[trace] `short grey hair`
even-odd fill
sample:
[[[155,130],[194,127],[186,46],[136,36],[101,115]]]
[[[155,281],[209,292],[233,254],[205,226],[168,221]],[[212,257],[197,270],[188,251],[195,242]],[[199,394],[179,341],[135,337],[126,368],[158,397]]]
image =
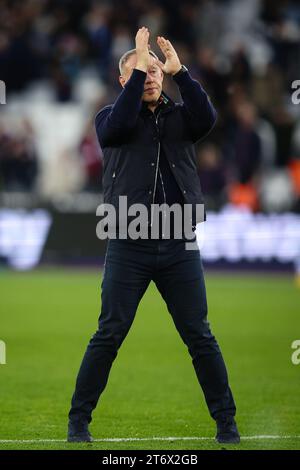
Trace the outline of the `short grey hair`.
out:
[[[120,75],[122,75],[124,66],[130,57],[136,54],[136,49],[134,48],[124,53],[121,57],[119,61],[119,67]],[[149,54],[150,54],[156,59],[158,59],[157,55],[151,50],[149,50]]]

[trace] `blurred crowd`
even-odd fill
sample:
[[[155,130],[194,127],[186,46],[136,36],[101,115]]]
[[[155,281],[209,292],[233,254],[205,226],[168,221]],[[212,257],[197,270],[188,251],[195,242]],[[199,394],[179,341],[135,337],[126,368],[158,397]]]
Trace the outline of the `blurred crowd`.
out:
[[[34,189],[34,187],[38,171],[38,164],[37,153],[35,147],[33,129],[28,121],[23,121],[20,129],[7,132],[0,126],[0,184],[6,191],[30,191]]]
[[[154,42],[157,35],[163,35],[172,40],[181,60],[188,68],[191,74],[204,85],[218,111],[218,123],[214,130],[198,148],[199,174],[208,206],[212,209],[218,209],[228,202],[247,205],[254,211],[300,211],[300,106],[292,102],[292,83],[300,78],[300,2],[296,0],[113,0],[107,1],[85,0],[0,0],[0,79],[5,81],[8,94],[22,94],[31,83],[47,82],[57,103],[66,104],[76,101],[75,90],[77,81],[83,70],[95,72],[104,90],[100,101],[96,100],[89,114],[93,116],[97,108],[113,101],[119,91],[117,63],[120,56],[134,45],[134,37],[139,26],[148,26],[152,34],[151,47],[162,57]],[[0,126],[0,189],[33,191],[38,177],[39,157],[36,147],[34,131],[27,121],[19,134]],[[80,189],[90,191],[101,191],[102,160],[91,122],[83,130],[78,150],[85,173],[85,181]],[[165,91],[174,99],[179,99],[178,92],[171,79],[165,81]]]

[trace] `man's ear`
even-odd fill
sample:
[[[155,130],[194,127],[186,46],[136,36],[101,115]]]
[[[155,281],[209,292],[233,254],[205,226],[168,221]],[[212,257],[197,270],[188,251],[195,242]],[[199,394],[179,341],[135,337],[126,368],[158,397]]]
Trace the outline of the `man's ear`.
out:
[[[119,76],[119,81],[122,87],[124,88],[124,86],[126,82],[123,76]]]

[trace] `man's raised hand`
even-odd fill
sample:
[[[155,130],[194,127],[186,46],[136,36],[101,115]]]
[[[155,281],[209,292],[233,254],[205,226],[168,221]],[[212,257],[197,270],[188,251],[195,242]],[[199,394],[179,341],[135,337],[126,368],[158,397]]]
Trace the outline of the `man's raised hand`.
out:
[[[157,41],[157,43],[160,48],[166,59],[164,65],[161,61],[157,61],[158,64],[161,68],[164,73],[173,75],[177,73],[181,68],[181,64],[176,51],[170,41],[161,36],[158,36]]]
[[[150,49],[149,42],[149,38],[150,34],[148,28],[144,27],[143,27],[138,30],[138,31],[135,38],[136,48],[136,52],[137,60],[135,68],[141,70],[145,72],[147,72],[148,67],[150,60],[149,47]]]

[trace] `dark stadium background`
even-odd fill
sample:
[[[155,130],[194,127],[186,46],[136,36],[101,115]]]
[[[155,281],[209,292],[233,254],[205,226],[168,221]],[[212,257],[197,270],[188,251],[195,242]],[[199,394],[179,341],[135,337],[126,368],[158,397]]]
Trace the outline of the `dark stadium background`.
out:
[[[1,443],[1,439],[50,438],[63,440],[65,415],[77,367],[88,337],[92,334],[99,308],[99,288],[106,243],[96,238],[96,208],[102,201],[102,156],[94,131],[94,116],[101,107],[114,101],[120,90],[117,63],[122,53],[134,46],[134,37],[139,26],[148,26],[151,32],[151,46],[162,58],[155,44],[156,35],[164,35],[172,41],[182,62],[204,86],[218,111],[218,122],[212,133],[197,146],[198,168],[207,208],[207,223],[197,229],[207,278],[211,317],[228,359],[241,410],[241,431],[248,436],[278,434],[278,440],[249,440],[244,446],[259,448],[299,448],[299,406],[296,402],[300,368],[291,362],[291,343],[300,338],[300,6],[297,0],[231,0],[173,1],[133,0],[129,1],[55,0],[0,0],[0,80],[6,84],[6,104],[0,104],[0,336],[7,346],[7,364],[0,367],[6,404],[2,405],[1,416],[7,413],[0,437],[0,446],[28,446],[21,443]],[[213,432],[202,403],[203,426],[199,429],[198,400],[191,405],[188,424],[182,425],[184,411],[178,404],[186,391],[177,384],[178,401],[170,403],[170,413],[143,401],[139,409],[134,401],[120,411],[124,424],[111,428],[111,420],[120,418],[114,407],[121,393],[108,389],[103,428],[99,426],[94,434],[104,436],[192,435],[211,436]],[[113,379],[138,400],[147,390],[139,388],[141,377],[132,376],[133,392],[121,377],[122,367],[127,371],[132,357],[137,355],[139,373],[152,372],[152,387],[156,371],[148,364],[147,347],[140,357],[141,338],[150,349],[149,334],[157,328],[155,316],[138,323],[124,348],[123,360]],[[170,324],[160,323],[168,339],[170,361],[181,350],[176,336],[168,337]],[[145,301],[145,312],[165,308],[153,288]],[[175,412],[174,427],[147,426],[150,411],[164,423],[171,422]],[[166,77],[164,89],[174,100],[181,100],[172,81]],[[25,389],[21,425],[17,426],[20,388]],[[210,446],[214,444],[185,441],[180,446]],[[191,373],[186,357],[182,367],[183,378]],[[45,364],[49,367],[48,384],[44,383],[43,371]],[[157,389],[157,397],[168,399],[168,394]],[[162,363],[160,382],[168,375]],[[177,388],[174,379],[169,378],[168,386]],[[130,422],[132,409],[136,409],[137,417]],[[194,383],[190,398],[198,394]],[[247,379],[242,373],[248,368]]]

